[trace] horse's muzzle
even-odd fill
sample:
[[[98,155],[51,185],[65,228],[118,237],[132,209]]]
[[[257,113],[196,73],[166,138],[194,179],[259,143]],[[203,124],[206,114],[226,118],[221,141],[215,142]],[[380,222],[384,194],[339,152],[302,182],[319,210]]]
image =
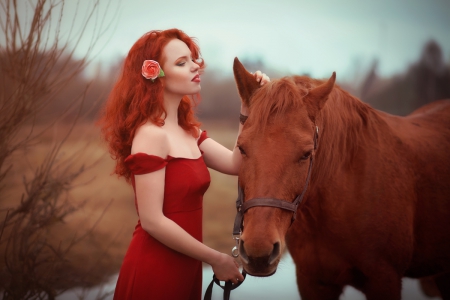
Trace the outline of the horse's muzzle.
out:
[[[274,243],[272,251],[270,255],[264,256],[260,256],[256,257],[248,254],[245,248],[245,244],[242,239],[239,244],[239,252],[240,256],[243,266],[247,273],[253,276],[264,277],[271,276],[276,272],[277,268],[281,255],[281,247],[279,242]]]

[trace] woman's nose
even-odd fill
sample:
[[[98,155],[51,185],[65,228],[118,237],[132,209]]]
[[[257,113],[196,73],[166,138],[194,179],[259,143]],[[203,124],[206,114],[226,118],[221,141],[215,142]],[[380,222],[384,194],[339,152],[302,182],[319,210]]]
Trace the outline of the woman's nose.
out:
[[[191,68],[193,72],[196,72],[200,67],[197,63],[193,62],[193,64]]]

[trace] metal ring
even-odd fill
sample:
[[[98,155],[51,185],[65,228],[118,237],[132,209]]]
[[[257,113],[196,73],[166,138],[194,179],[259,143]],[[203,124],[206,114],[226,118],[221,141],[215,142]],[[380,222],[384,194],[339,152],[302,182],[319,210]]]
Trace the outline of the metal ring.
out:
[[[238,246],[234,246],[232,249],[231,253],[234,258],[240,257],[239,256],[239,251],[237,247]]]

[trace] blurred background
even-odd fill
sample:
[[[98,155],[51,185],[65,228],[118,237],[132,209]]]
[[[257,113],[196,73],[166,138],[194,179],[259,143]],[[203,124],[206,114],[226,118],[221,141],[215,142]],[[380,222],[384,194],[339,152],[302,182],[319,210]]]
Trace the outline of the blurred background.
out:
[[[233,147],[236,136],[240,103],[232,72],[233,59],[237,56],[249,71],[262,70],[273,79],[293,75],[307,75],[317,78],[327,78],[336,70],[339,85],[373,107],[393,114],[406,115],[422,105],[438,99],[450,98],[450,0],[409,0],[389,1],[331,0],[314,1],[295,0],[261,1],[252,0],[242,1],[110,0],[34,0],[26,1],[0,0],[0,256],[0,290],[5,299],[32,299],[41,295],[53,298],[68,290],[101,285],[118,272],[137,220],[131,187],[123,180],[111,175],[114,164],[95,124],[101,108],[120,73],[124,57],[135,41],[149,30],[178,27],[197,39],[207,66],[202,78],[202,99],[197,108],[198,115],[209,135],[229,148]],[[231,231],[235,212],[236,178],[220,174],[211,170],[212,184],[205,197],[204,218],[204,243],[227,254],[233,246]]]

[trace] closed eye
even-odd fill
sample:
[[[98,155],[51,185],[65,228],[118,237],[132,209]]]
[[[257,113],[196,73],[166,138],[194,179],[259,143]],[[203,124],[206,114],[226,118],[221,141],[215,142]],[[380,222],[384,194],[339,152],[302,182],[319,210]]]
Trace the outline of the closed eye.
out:
[[[239,152],[240,150],[241,155],[245,156],[246,154],[245,150],[240,146],[238,146]]]
[[[302,161],[306,160],[310,158],[312,154],[312,151],[309,151],[305,153],[300,159],[300,161]]]

